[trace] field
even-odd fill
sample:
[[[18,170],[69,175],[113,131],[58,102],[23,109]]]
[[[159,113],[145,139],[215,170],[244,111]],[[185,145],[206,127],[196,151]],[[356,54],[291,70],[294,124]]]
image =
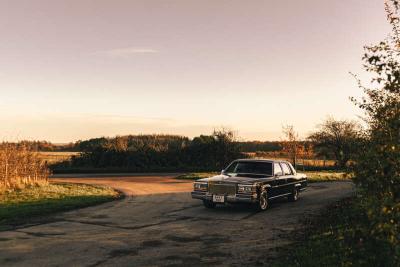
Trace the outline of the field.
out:
[[[35,186],[29,187],[19,190],[8,191],[4,193],[0,194],[0,230],[7,225],[16,225],[29,222],[36,216],[44,216],[56,212],[64,211],[88,206],[101,203],[119,198],[119,193],[108,187],[103,187],[91,185],[65,184],[50,184],[45,186]]]
[[[298,156],[297,160],[297,164],[300,170],[302,166],[319,167],[334,167],[337,161],[333,160],[319,159],[311,157],[306,157]],[[249,157],[252,158],[263,158],[267,159],[278,160],[291,161],[286,154],[280,151],[267,152],[263,152],[261,151],[259,152],[248,152],[244,153]]]
[[[45,161],[49,164],[51,164],[68,160],[70,160],[72,156],[76,156],[80,155],[81,152],[38,152],[40,158]]]

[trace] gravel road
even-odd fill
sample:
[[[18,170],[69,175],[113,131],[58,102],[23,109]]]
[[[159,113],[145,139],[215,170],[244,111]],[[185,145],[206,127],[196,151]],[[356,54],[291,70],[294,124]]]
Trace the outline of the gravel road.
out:
[[[0,266],[211,266],[250,266],[265,265],[269,258],[273,256],[275,248],[290,243],[291,232],[302,229],[300,221],[306,217],[310,216],[326,206],[352,193],[353,187],[350,182],[315,183],[310,185],[307,191],[303,192],[297,202],[293,203],[282,200],[274,202],[269,210],[262,212],[256,212],[247,206],[235,206],[219,207],[213,210],[204,209],[200,201],[192,200],[189,193],[192,187],[191,182],[177,180],[173,179],[174,174],[154,175],[82,175],[51,178],[55,182],[73,182],[108,185],[120,190],[127,195],[124,199],[88,208],[57,214],[38,224],[22,226],[17,229],[0,232]]]

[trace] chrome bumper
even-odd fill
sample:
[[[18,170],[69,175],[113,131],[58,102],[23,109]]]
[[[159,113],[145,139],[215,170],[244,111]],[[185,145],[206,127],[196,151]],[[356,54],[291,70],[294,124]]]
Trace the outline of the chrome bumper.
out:
[[[257,198],[252,195],[245,195],[237,194],[235,195],[225,195],[225,202],[230,203],[253,203],[257,202]],[[198,199],[212,201],[213,197],[213,195],[207,192],[195,191],[191,192],[192,199]]]

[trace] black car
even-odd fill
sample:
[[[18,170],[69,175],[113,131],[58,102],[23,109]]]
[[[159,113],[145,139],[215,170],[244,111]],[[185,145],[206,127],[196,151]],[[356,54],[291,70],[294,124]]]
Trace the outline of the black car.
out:
[[[217,204],[234,203],[252,203],[257,205],[258,209],[265,210],[269,207],[269,200],[281,197],[287,197],[291,201],[296,201],[299,196],[299,192],[306,189],[307,183],[307,178],[305,174],[298,173],[289,162],[274,160],[264,160],[242,159],[233,161],[228,167],[221,172],[221,174],[213,177],[196,180],[194,183],[194,190],[191,194],[193,199],[199,199],[203,200],[204,206],[208,208],[214,208]]]

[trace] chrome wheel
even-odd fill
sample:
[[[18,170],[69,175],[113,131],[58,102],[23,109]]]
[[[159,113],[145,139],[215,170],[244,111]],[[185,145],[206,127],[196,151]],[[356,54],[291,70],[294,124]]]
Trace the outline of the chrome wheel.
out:
[[[297,188],[293,188],[292,193],[288,196],[288,200],[294,202],[298,200],[299,194],[299,190]]]
[[[263,211],[267,209],[268,207],[268,201],[267,194],[266,192],[261,194],[260,195],[258,206],[259,206],[259,210]]]

